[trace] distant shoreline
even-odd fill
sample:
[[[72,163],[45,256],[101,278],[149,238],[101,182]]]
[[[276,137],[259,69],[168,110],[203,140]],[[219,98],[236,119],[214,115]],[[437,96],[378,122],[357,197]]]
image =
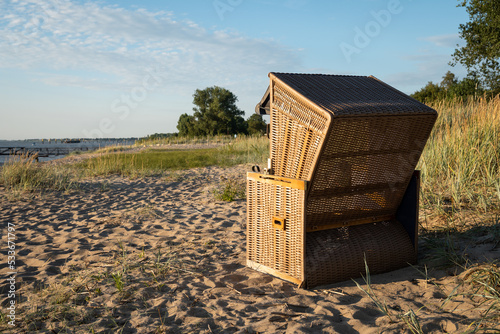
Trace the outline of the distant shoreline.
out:
[[[79,140],[69,139],[45,140],[38,139],[28,140],[0,140],[0,151],[4,148],[23,148],[28,151],[33,150],[39,150],[44,151],[45,154],[40,154],[39,161],[43,162],[55,160],[63,158],[72,152],[79,151],[88,152],[111,146],[127,146],[136,144],[136,138],[131,138],[129,139],[83,139]],[[4,155],[0,155],[0,166],[2,166],[10,159],[11,155],[7,154]],[[58,150],[65,151],[64,154],[49,154]],[[48,153],[48,156],[42,156]]]

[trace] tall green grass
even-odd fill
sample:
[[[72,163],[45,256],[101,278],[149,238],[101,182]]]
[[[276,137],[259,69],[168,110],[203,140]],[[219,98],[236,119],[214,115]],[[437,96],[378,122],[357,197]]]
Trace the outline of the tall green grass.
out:
[[[452,203],[454,209],[471,208],[484,212],[492,209],[499,208],[500,202],[500,97],[492,99],[446,100],[429,105],[437,110],[439,115],[437,121],[421,158],[418,168],[422,170],[422,182],[423,204],[429,207],[446,203]]]
[[[245,163],[263,163],[266,159],[268,155],[268,140],[264,137],[243,137],[239,139],[235,139],[230,143],[216,148],[188,150],[176,150],[157,148],[147,148],[137,152],[114,152],[116,153],[103,152],[97,157],[91,158],[76,164],[73,167],[86,176],[92,176],[118,174],[123,176],[136,177],[162,174],[164,171],[194,168],[198,167],[215,166],[215,165],[225,167]]]

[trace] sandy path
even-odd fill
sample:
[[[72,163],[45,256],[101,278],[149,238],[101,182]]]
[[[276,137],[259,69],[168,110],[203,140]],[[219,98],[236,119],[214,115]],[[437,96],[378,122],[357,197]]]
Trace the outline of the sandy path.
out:
[[[79,333],[164,333],[401,333],[408,327],[397,317],[411,309],[417,314],[424,333],[460,332],[481,315],[467,299],[452,301],[441,308],[442,303],[458,282],[458,278],[441,271],[431,272],[427,281],[414,267],[372,277],[374,293],[387,303],[394,322],[379,312],[370,298],[350,281],[308,291],[268,275],[259,273],[245,267],[245,242],[246,202],[241,200],[228,203],[214,201],[211,191],[223,178],[234,177],[244,180],[248,165],[224,169],[215,167],[182,171],[168,179],[155,177],[131,180],[119,177],[90,180],[84,183],[81,190],[68,193],[45,193],[34,198],[12,202],[1,199],[0,222],[16,224],[19,304],[17,312],[18,322],[12,332],[58,332],[62,330]],[[489,247],[492,257],[500,258],[500,249],[481,243],[475,247]],[[11,330],[7,324],[1,324],[0,329]],[[2,275],[8,270],[2,262]],[[115,277],[124,284],[117,286]],[[4,306],[7,298],[3,293],[2,300]]]

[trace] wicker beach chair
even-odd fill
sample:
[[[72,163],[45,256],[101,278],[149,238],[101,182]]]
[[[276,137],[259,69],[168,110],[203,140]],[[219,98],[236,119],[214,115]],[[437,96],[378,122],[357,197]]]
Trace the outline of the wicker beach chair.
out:
[[[247,266],[274,275],[307,288],[347,280],[365,273],[365,260],[372,274],[391,271],[416,262],[417,248],[419,173],[415,168],[437,116],[435,111],[373,77],[306,74],[270,73],[270,85],[256,109],[259,114],[270,114],[270,157],[267,172],[247,174]]]

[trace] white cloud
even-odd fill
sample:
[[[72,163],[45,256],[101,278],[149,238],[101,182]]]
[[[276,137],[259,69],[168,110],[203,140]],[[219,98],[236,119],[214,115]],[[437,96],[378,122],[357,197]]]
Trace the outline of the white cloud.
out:
[[[297,51],[288,49],[268,40],[255,39],[223,31],[208,31],[191,21],[178,21],[172,12],[153,12],[143,9],[133,11],[114,6],[104,6],[96,2],[79,2],[68,0],[3,0],[0,8],[0,66],[6,68],[36,69],[39,74],[41,67],[52,70],[46,79],[41,74],[39,79],[52,85],[75,85],[87,88],[109,88],[109,82],[101,82],[95,78],[81,77],[65,74],[67,70],[97,73],[116,78],[116,90],[139,84],[148,68],[160,69],[171,84],[209,82],[217,77],[219,81],[235,81],[244,78],[266,75],[269,70],[297,68],[300,62]],[[54,75],[53,70],[60,71],[59,75]]]
[[[454,48],[458,44],[460,43],[460,38],[458,34],[448,34],[446,35],[439,35],[431,36],[420,38],[420,40],[426,41],[431,43],[438,47]]]

